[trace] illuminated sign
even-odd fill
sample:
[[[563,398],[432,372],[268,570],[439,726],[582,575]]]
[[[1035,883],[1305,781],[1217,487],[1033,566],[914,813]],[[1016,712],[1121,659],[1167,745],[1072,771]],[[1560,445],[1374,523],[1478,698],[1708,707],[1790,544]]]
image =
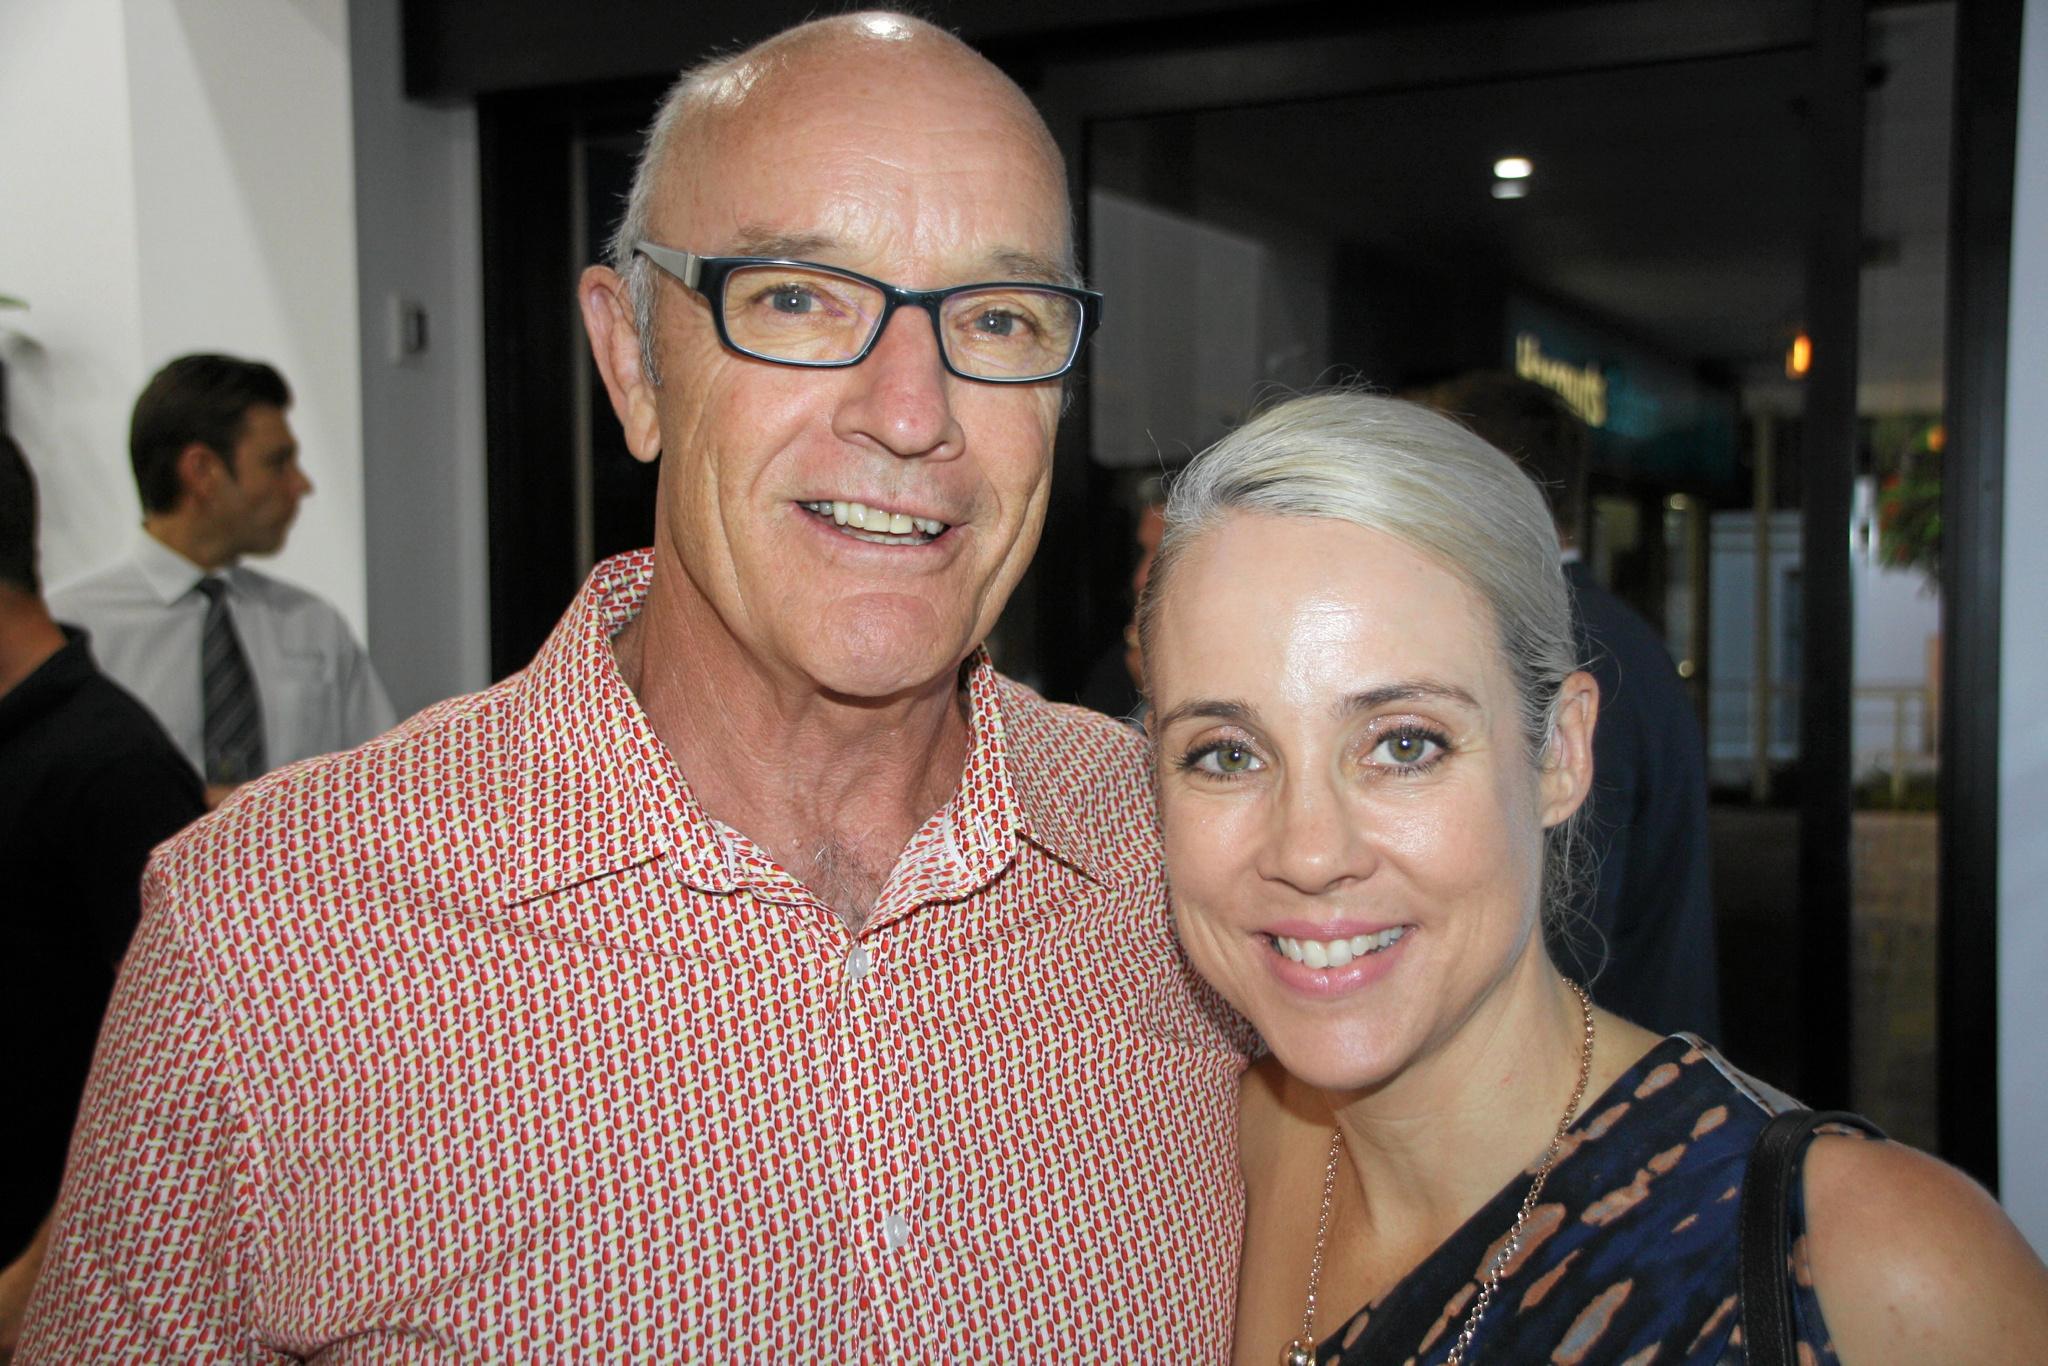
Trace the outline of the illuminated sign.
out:
[[[1608,414],[1607,381],[1602,369],[1593,362],[1581,367],[1545,354],[1535,333],[1521,332],[1515,339],[1515,371],[1517,375],[1551,389],[1590,427],[1599,428],[1606,426]]]

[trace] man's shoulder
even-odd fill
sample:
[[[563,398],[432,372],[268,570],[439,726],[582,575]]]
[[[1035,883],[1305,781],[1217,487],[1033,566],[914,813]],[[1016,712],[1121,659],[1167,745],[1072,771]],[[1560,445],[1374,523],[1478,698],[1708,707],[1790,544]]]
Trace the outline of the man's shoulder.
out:
[[[1161,859],[1148,763],[1150,747],[1132,726],[1087,708],[1048,701],[1026,685],[997,676],[1014,784],[1031,834],[1050,839],[1092,871],[1100,872],[1133,889],[1154,887],[1160,880]]]
[[[1581,628],[1591,655],[1588,667],[1607,692],[1600,701],[1603,711],[1638,711],[1658,717],[1659,723],[1691,707],[1676,663],[1656,629],[1630,605],[1590,579],[1573,578]]]
[[[1051,702],[1025,684],[997,673],[996,678],[1012,749],[1021,760],[1045,768],[1055,768],[1076,776],[1122,785],[1137,785],[1149,789],[1147,769],[1149,747],[1141,733],[1129,724],[1083,706]]]
[[[128,690],[96,667],[81,683],[71,702],[73,723],[96,752],[127,758],[166,759],[186,769],[190,767],[147,706]]]
[[[513,729],[506,715],[518,688],[518,676],[490,688],[436,703],[361,746],[284,765],[237,789],[222,806],[162,851],[162,873],[173,881],[255,892],[306,879],[357,883],[367,894],[399,873],[414,879],[467,868],[495,841],[517,768]]]
[[[74,620],[112,607],[148,605],[157,601],[131,557],[125,556],[87,573],[66,580],[45,592],[45,601],[53,616],[60,620]]]
[[[167,783],[190,791],[196,808],[200,779],[141,701],[94,666],[86,668],[71,688],[26,730],[0,749],[9,764],[11,780],[33,781],[39,795],[32,801],[70,800],[87,793],[114,792],[132,796],[139,789]]]

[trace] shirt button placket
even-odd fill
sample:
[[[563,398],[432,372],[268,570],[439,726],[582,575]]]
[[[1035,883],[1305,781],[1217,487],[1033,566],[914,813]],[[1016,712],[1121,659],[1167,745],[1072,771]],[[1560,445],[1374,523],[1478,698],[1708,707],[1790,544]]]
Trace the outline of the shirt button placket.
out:
[[[899,1140],[887,1111],[897,1101],[892,1058],[883,1031],[887,1013],[878,975],[879,951],[868,941],[856,941],[847,948],[841,961],[842,1021],[839,1063],[845,1113],[849,1118],[848,1140],[856,1159],[852,1169],[861,1173],[853,1192],[856,1203],[866,1208],[883,1260],[875,1270],[884,1277],[893,1276],[892,1263],[911,1241],[912,1226],[903,1202],[906,1192],[899,1188],[900,1165],[890,1145]]]

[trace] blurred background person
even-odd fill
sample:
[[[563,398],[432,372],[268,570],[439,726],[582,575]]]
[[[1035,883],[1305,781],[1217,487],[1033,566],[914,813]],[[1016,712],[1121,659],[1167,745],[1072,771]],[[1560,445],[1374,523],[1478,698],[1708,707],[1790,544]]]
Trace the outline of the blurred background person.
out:
[[[394,712],[368,656],[339,612],[322,597],[243,565],[243,557],[276,554],[284,544],[302,499],[313,491],[286,415],[292,396],[282,376],[267,363],[197,353],[172,360],[153,377],[135,404],[130,431],[130,459],[145,514],[141,534],[120,561],[51,593],[53,611],[87,630],[104,669],[147,704],[207,784],[209,802],[274,766],[356,745],[392,725]]]
[[[138,918],[140,877],[150,849],[203,812],[198,778],[144,707],[97,670],[83,636],[54,622],[40,595],[36,550],[37,507],[33,478],[18,444],[0,433],[0,871],[0,1040],[4,1040],[10,1168],[0,1187],[0,1359],[10,1352],[37,1272],[81,1091],[116,968]]]
[[[1581,555],[1591,437],[1584,423],[1553,390],[1505,372],[1471,372],[1424,393],[1424,399],[1515,459],[1544,491],[1555,523],[1580,638],[1579,656],[1600,687],[1599,723],[1594,736],[1594,779],[1585,820],[1591,877],[1573,896],[1570,914],[1549,923],[1551,953],[1564,970],[1587,984],[1597,1004],[1661,1034],[1687,1030],[1719,1039],[1719,996],[1714,913],[1709,881],[1708,780],[1698,717],[1661,637],[1646,620],[1597,581]]]
[[[1091,666],[1079,699],[1084,706],[1121,718],[1137,718],[1142,708],[1142,652],[1135,617],[1136,604],[1142,597],[1162,532],[1166,475],[1145,475],[1134,487],[1136,558],[1129,581],[1132,613],[1117,644],[1099,653]]]

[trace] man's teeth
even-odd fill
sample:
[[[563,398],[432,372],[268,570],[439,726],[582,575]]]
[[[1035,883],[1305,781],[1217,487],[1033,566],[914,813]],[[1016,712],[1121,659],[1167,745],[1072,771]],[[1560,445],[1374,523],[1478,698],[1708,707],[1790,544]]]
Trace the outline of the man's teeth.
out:
[[[865,531],[874,534],[902,537],[935,538],[946,530],[946,524],[939,521],[867,506],[858,502],[838,500],[821,500],[803,504],[809,510],[821,516],[829,516],[837,525]]]
[[[1406,927],[1396,927],[1377,933],[1327,941],[1307,940],[1275,936],[1273,942],[1280,952],[1293,961],[1315,968],[1342,967],[1358,957],[1383,950],[1404,936]]]

